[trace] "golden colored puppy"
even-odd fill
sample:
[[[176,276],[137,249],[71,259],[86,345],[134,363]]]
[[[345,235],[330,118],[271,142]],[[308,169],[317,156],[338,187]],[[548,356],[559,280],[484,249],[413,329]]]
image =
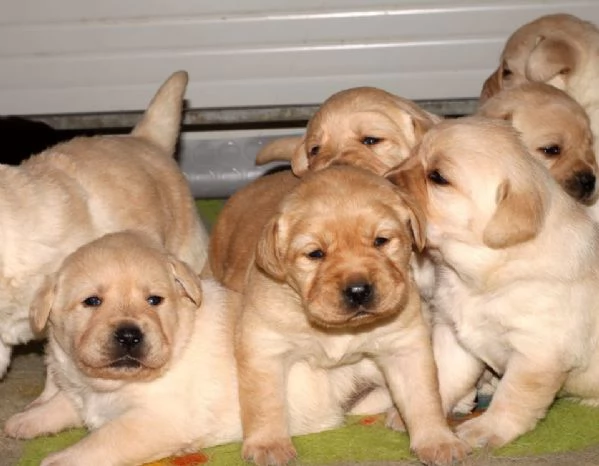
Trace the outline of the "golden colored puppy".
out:
[[[448,428],[439,401],[428,326],[421,313],[419,293],[412,278],[409,265],[413,244],[421,246],[422,225],[418,217],[394,187],[383,178],[355,167],[344,166],[309,173],[281,202],[276,213],[264,227],[249,274],[239,326],[236,350],[239,374],[241,412],[244,435],[243,456],[261,465],[284,465],[296,455],[287,427],[288,407],[284,387],[290,365],[299,361],[307,361],[311,366],[329,369],[353,365],[365,360],[374,361],[381,370],[394,402],[401,414],[410,435],[411,447],[420,460],[428,464],[448,464],[465,456],[467,449]],[[237,234],[244,234],[241,224]]]
[[[45,458],[41,465],[93,465],[114,466],[140,464],[171,455],[222,443],[241,440],[242,436],[234,355],[234,322],[238,296],[209,280],[201,282],[191,268],[168,253],[157,243],[137,233],[123,232],[106,235],[80,248],[66,259],[58,271],[49,278],[34,300],[31,314],[33,326],[38,330],[48,325],[47,358],[49,381],[42,395],[23,412],[12,417],[5,425],[5,432],[12,437],[26,438],[55,433],[71,427],[86,426],[92,432],[78,443]],[[350,401],[356,397],[362,374],[352,368],[343,368],[332,375],[322,370],[313,370],[305,363],[298,363],[291,368],[287,386],[290,431],[295,435],[339,426]]]
[[[2,209],[2,272],[0,278],[0,378],[9,365],[12,346],[33,339],[27,312],[34,294],[46,275],[55,271],[65,257],[81,245],[106,233],[126,229],[140,230],[157,239],[172,253],[191,264],[198,272],[203,267],[207,253],[207,235],[199,221],[187,181],[174,159],[174,150],[178,138],[183,97],[187,83],[187,73],[179,72],[172,75],[158,91],[142,119],[129,135],[82,137],[58,145],[25,161],[19,166],[3,166],[0,170],[0,205]]]
[[[409,191],[425,212],[427,221],[426,241],[436,262],[438,280],[433,300],[434,312],[433,342],[443,404],[446,411],[473,387],[486,365],[502,376],[489,408],[484,414],[459,426],[458,435],[472,445],[501,446],[535,427],[557,395],[567,395],[581,399],[590,404],[599,405],[599,230],[583,206],[566,194],[539,161],[530,156],[516,131],[507,122],[471,117],[442,123],[428,133],[413,156],[388,177]]]
[[[593,138],[588,117],[583,108],[563,91],[545,84],[530,82],[513,88],[505,89],[492,97],[481,106],[477,113],[482,116],[507,120],[519,131],[525,145],[530,153],[543,163],[563,188],[575,199],[587,205],[593,204],[597,200],[596,179],[598,168],[593,149]]]
[[[359,87],[341,91],[328,98],[310,120],[304,136],[278,139],[263,148],[258,155],[256,161],[260,164],[275,160],[291,160],[292,171],[299,176],[310,170],[314,170],[337,164],[359,166],[375,173],[382,174],[408,157],[411,149],[419,142],[422,136],[431,126],[440,121],[440,117],[427,112],[411,101],[391,94],[381,89],[368,87]]]

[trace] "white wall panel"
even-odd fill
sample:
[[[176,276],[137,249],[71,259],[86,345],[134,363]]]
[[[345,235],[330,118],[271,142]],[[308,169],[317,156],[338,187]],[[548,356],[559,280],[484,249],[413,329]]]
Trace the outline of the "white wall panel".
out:
[[[228,107],[319,103],[336,90],[357,85],[376,85],[412,99],[437,99],[477,97],[483,79],[491,72],[506,37],[520,25],[543,14],[563,11],[599,23],[599,2],[595,0],[578,1],[558,0],[402,1],[386,2],[371,0],[180,0],[173,1],[155,0],[0,0],[0,114],[44,114],[133,110],[142,109],[159,84],[174,70],[187,69],[192,80],[187,94],[191,108]]]

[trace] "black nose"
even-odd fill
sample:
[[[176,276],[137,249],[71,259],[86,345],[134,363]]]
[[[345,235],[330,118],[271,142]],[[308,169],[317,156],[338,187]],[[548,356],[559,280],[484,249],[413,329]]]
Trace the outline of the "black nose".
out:
[[[372,300],[374,295],[374,291],[373,286],[367,283],[354,283],[346,287],[343,292],[344,298],[346,302],[350,307],[354,307],[363,306],[369,304]]]
[[[114,337],[118,344],[125,349],[131,350],[139,345],[143,340],[143,334],[141,330],[137,326],[133,325],[125,325],[118,328],[114,333]]]
[[[575,178],[578,185],[579,185],[582,196],[587,196],[594,191],[596,182],[596,178],[594,174],[590,172],[579,172],[575,174]]]

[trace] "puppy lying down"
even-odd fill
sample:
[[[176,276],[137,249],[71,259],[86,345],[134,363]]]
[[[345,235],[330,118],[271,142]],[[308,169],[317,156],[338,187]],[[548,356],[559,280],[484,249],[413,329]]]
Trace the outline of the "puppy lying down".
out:
[[[534,428],[557,396],[570,396],[592,405],[599,405],[599,229],[582,205],[566,194],[543,166],[528,153],[517,133],[505,122],[476,117],[443,122],[426,134],[416,154],[388,177],[409,191],[426,214],[427,226],[426,233],[427,245],[436,261],[438,283],[433,301],[434,315],[433,342],[442,400],[446,412],[471,389],[486,365],[502,376],[489,408],[484,414],[459,426],[458,435],[472,445],[501,446]]]
[[[382,177],[354,167],[338,166],[306,174],[291,192],[284,196],[259,237],[254,260],[248,274],[238,332],[236,351],[239,374],[241,412],[244,435],[243,456],[261,465],[283,465],[296,456],[288,428],[289,403],[285,396],[285,385],[291,365],[299,361],[306,361],[313,367],[329,370],[359,363],[374,362],[379,369],[408,430],[412,451],[426,464],[450,464],[466,455],[467,447],[456,438],[447,425],[441,409],[430,340],[429,328],[421,313],[419,293],[410,272],[409,262],[414,248],[421,246],[422,230],[418,216],[394,186]],[[237,234],[244,236],[245,224],[240,222]]]
[[[183,98],[187,84],[187,73],[182,71],[173,74],[158,91],[138,124],[129,135],[80,137],[53,147],[27,160],[18,166],[0,166],[0,204],[2,211],[2,227],[0,236],[2,269],[0,275],[0,379],[10,363],[11,346],[29,341],[34,337],[29,324],[28,313],[33,296],[47,274],[54,272],[64,258],[80,246],[107,233],[127,229],[140,230],[160,241],[169,251],[186,261],[199,272],[206,261],[208,240],[206,233],[198,218],[189,186],[174,157],[180,126]]]
[[[304,136],[277,139],[263,148],[257,156],[256,162],[260,164],[275,160],[290,160],[293,172],[299,177],[308,171],[321,169],[333,165],[350,165],[360,167],[381,175],[408,157],[412,148],[417,144],[428,129],[441,120],[441,118],[424,110],[412,101],[373,87],[358,87],[344,90],[334,94],[325,101],[309,121]]]
[[[241,440],[242,434],[239,412],[236,369],[233,353],[234,314],[237,296],[210,280],[200,281],[190,267],[176,259],[153,241],[136,233],[125,232],[107,235],[80,248],[66,259],[58,271],[49,277],[35,298],[31,313],[32,324],[38,330],[48,327],[47,363],[49,380],[43,394],[21,413],[10,418],[5,426],[6,434],[20,439],[58,432],[71,427],[86,426],[91,433],[74,445],[47,457],[42,465],[136,465],[171,455],[217,444]],[[289,429],[294,435],[318,431],[339,425],[360,381],[359,369],[343,368],[332,379],[330,373],[311,369],[303,362],[291,368],[288,384]]]

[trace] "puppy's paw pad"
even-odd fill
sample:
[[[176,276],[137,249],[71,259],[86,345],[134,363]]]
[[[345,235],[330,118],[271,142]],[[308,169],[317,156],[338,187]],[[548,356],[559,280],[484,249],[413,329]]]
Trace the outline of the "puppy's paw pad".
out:
[[[450,431],[436,438],[432,437],[428,440],[426,444],[422,443],[412,447],[414,453],[419,459],[423,463],[430,466],[448,466],[462,460],[470,453],[471,449],[469,445],[455,436]]]
[[[246,440],[243,445],[242,455],[245,460],[252,461],[259,466],[284,466],[297,457],[297,453],[290,439],[289,438],[265,442]]]
[[[402,418],[398,410],[394,407],[387,409],[385,423],[386,427],[398,432],[405,432],[406,428]]]
[[[41,434],[40,427],[40,420],[37,416],[33,415],[28,411],[16,414],[9,418],[4,427],[5,434],[12,438],[23,439],[31,439]]]

